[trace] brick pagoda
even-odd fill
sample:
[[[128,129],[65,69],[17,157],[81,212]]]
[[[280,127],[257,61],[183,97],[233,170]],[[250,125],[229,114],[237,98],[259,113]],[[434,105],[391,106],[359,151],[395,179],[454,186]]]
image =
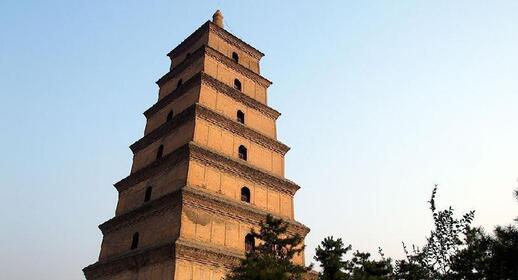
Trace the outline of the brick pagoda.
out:
[[[230,268],[239,263],[246,250],[253,250],[255,242],[249,234],[269,214],[287,220],[291,232],[306,236],[310,229],[294,220],[294,196],[299,186],[284,177],[284,157],[290,148],[277,140],[276,121],[280,113],[267,105],[267,89],[272,83],[260,74],[260,61],[264,54],[224,29],[222,15],[218,10],[211,21],[205,23],[168,54],[171,61],[170,71],[157,81],[159,88],[158,101],[144,112],[147,121],[143,137],[130,146],[134,155],[131,174],[114,185],[118,192],[118,202],[115,217],[98,226],[103,234],[99,261],[83,269],[87,279],[147,279],[210,280],[223,279]],[[304,255],[294,257],[294,262],[304,265]]]

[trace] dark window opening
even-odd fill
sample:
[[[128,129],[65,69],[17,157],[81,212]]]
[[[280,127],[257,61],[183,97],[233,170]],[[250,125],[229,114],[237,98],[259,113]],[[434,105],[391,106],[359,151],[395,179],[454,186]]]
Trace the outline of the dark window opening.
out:
[[[162,158],[164,150],[164,146],[162,145],[160,145],[157,151],[156,158],[157,159],[158,159]]]
[[[135,232],[132,238],[131,249],[132,250],[136,249],[138,247],[139,241],[139,233],[137,232]]]
[[[245,117],[244,113],[240,110],[238,110],[237,113],[237,121],[240,123],[244,124],[245,122]]]
[[[174,114],[173,110],[171,110],[168,114],[166,120],[167,121],[169,121],[173,118]]]
[[[247,234],[245,237],[245,250],[247,253],[252,252],[255,248],[255,239],[252,234]]]
[[[239,61],[239,57],[237,53],[235,52],[233,52],[232,54],[232,58],[237,64]]]
[[[248,203],[250,203],[251,199],[251,196],[250,191],[247,187],[243,187],[241,190],[241,201]]]
[[[152,191],[152,187],[150,186],[148,187],[147,188],[145,194],[144,202],[148,202],[151,198]]]
[[[177,88],[178,88],[182,85],[183,81],[182,79],[179,79],[177,84]]]
[[[234,88],[240,91],[242,90],[241,82],[237,79],[235,79],[234,82]]]
[[[188,59],[191,55],[191,54],[189,51],[186,55],[185,59]]]
[[[241,146],[239,146],[238,150],[239,158],[246,161],[247,159],[247,151],[246,146],[245,148],[242,144]]]

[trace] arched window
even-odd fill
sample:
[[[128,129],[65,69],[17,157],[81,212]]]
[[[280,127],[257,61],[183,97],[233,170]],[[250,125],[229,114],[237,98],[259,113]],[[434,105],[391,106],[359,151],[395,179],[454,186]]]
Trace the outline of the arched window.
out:
[[[152,187],[150,186],[148,187],[147,188],[145,194],[144,202],[148,202],[151,198],[152,191]]]
[[[245,237],[245,250],[247,253],[252,252],[255,248],[255,239],[252,234],[247,234]]]
[[[157,159],[158,159],[162,158],[164,149],[164,146],[162,145],[160,145],[157,151],[156,158]]]
[[[174,112],[172,109],[168,114],[166,120],[166,121],[170,121],[173,117],[174,116]]]
[[[239,158],[246,161],[247,159],[247,150],[245,146],[241,145],[242,146],[239,146],[238,150],[238,154]]]
[[[239,57],[237,53],[235,52],[233,52],[232,54],[232,58],[237,64],[239,61]]]
[[[234,88],[240,91],[241,91],[242,87],[241,86],[241,82],[237,79],[235,79],[234,82]]]
[[[132,238],[131,249],[132,250],[136,249],[138,247],[139,241],[139,233],[137,232],[135,232]]]
[[[177,83],[177,88],[178,88],[182,85],[183,81],[182,79],[179,79]]]
[[[244,113],[240,110],[238,110],[236,116],[237,114],[237,122],[244,124],[245,122],[245,117]]]
[[[241,201],[248,203],[250,203],[251,199],[251,196],[249,188],[245,187],[242,187],[241,190]]]

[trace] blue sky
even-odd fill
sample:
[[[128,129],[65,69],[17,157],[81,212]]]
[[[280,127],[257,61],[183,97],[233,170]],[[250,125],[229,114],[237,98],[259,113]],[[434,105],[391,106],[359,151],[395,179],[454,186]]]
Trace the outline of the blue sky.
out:
[[[279,139],[293,148],[286,158],[286,176],[302,186],[296,197],[296,218],[313,229],[307,239],[307,260],[311,261],[315,245],[326,235],[340,236],[355,248],[375,253],[379,245],[391,256],[402,257],[401,242],[421,244],[432,225],[426,202],[435,183],[439,184],[439,206],[453,205],[459,212],[476,209],[476,223],[489,229],[498,224],[509,224],[518,213],[518,205],[511,195],[518,184],[518,1],[187,1],[25,1],[1,0],[0,5],[0,105],[2,202],[0,208],[3,225],[0,230],[0,269],[4,279],[83,279],[81,268],[97,260],[101,238],[97,225],[113,216],[117,198],[113,183],[129,174],[132,156],[128,146],[143,135],[145,119],[142,113],[157,100],[156,80],[168,70],[169,62],[165,54],[208,19],[218,7],[223,11],[228,30],[264,52],[261,68],[263,75],[274,82],[269,91],[269,104],[283,113],[278,122]]]

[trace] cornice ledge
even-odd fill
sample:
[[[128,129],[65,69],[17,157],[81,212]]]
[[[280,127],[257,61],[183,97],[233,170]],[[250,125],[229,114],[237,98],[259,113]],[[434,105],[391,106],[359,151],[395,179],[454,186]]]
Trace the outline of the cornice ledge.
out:
[[[115,188],[120,192],[128,188],[133,185],[138,183],[152,176],[161,172],[166,169],[171,168],[175,166],[184,160],[188,158],[189,150],[189,145],[185,144],[174,151],[166,155],[160,159],[155,161],[139,170],[129,175],[125,178],[114,184]]]
[[[114,184],[115,188],[120,192],[139,182],[159,173],[166,169],[173,167],[184,160],[189,159],[193,159],[199,162],[210,164],[218,169],[227,171],[246,177],[251,180],[275,187],[279,190],[293,196],[300,187],[296,183],[267,171],[253,166],[245,162],[241,162],[203,147],[191,141],[170,153],[137,171],[131,174],[125,178]]]
[[[210,86],[218,91],[223,93],[232,98],[245,104],[246,105],[256,109],[264,113],[270,117],[276,120],[281,114],[280,112],[244,94],[240,91],[229,86],[220,81],[204,72],[201,72],[202,83],[206,84]]]
[[[272,83],[271,81],[247,68],[235,62],[231,59],[223,54],[207,45],[202,45],[196,50],[186,59],[180,63],[180,64],[164,75],[155,83],[160,86],[162,86],[173,77],[178,73],[182,71],[191,64],[191,62],[199,58],[205,54],[210,56],[216,59],[220,62],[224,64],[228,67],[236,71],[266,87],[269,87]]]
[[[265,54],[250,45],[238,37],[229,32],[224,29],[217,26],[208,20],[195,31],[179,44],[168,53],[167,56],[171,57],[176,55],[182,52],[187,48],[193,43],[200,38],[204,31],[212,31],[218,35],[227,42],[235,46],[241,47],[243,50],[255,58],[259,59],[263,57]]]
[[[172,260],[175,254],[174,244],[173,241],[168,241],[152,247],[144,248],[126,253],[97,262],[84,268],[83,271],[86,279],[96,279],[103,276],[112,275],[127,270],[135,270],[144,266],[168,260]]]
[[[200,263],[206,264],[208,263],[216,267],[220,267],[222,266],[228,269],[233,267],[238,264],[240,260],[244,258],[244,254],[240,251],[227,249],[228,248],[217,247],[209,244],[192,241],[180,238],[176,242],[176,255],[179,259],[183,259]]]
[[[166,122],[131,145],[130,148],[134,154],[146,147],[157,140],[163,137],[168,133],[179,127],[188,121],[193,120],[194,116],[199,117],[211,123],[213,123],[221,127],[259,144],[267,148],[269,148],[284,155],[291,149],[288,146],[277,140],[263,134],[253,129],[228,118],[199,103],[195,103],[180,113],[174,116],[172,120]]]
[[[231,269],[237,265],[244,258],[244,254],[235,250],[230,250],[226,248],[217,247],[203,243],[179,238],[175,244],[176,256],[180,259],[182,259],[203,264],[209,264],[215,267],[222,267],[229,269]],[[316,280],[318,276],[318,272],[312,270],[309,271],[304,279],[309,280]]]
[[[168,133],[174,130],[189,121],[194,119],[196,108],[195,103],[178,114],[174,116],[171,120],[167,121],[156,129],[145,135],[130,146],[130,148],[134,154],[151,144],[157,140],[163,137]]]
[[[168,53],[167,56],[171,57],[183,51],[187,48],[193,43],[200,38],[204,31],[209,31],[210,21],[207,21],[203,24],[196,30]]]
[[[191,65],[193,61],[203,56],[206,52],[204,45],[202,45],[202,46],[195,50],[189,57],[185,59],[179,64],[171,70],[165,74],[158,80],[157,79],[156,83],[159,87],[163,86],[163,85],[177,74],[181,72],[186,68]]]
[[[176,88],[159,100],[149,108],[143,113],[146,118],[150,117],[155,113],[159,111],[173,101],[177,99],[196,86],[201,85],[201,80],[202,72],[198,72],[198,73],[194,75],[182,84],[180,87]]]
[[[190,152],[190,157],[200,162],[210,164],[214,167],[218,167],[220,169],[232,172],[248,178],[252,180],[261,182],[267,185],[273,184],[280,190],[292,195],[300,188],[297,184],[283,177],[274,174],[266,170],[260,169],[245,162],[241,162],[212,150],[201,146],[193,142],[189,142]]]
[[[155,214],[159,214],[171,209],[180,205],[181,197],[181,193],[180,189],[179,189],[161,197],[144,204],[139,207],[120,215],[114,217],[100,225],[99,224],[99,228],[104,235],[119,229],[124,226],[143,220],[150,216]]]
[[[209,122],[213,123],[230,131],[238,134],[241,136],[284,155],[291,149],[288,146],[277,140],[263,134],[257,131],[228,118],[224,116],[201,104],[196,104],[196,116],[198,116]]]
[[[240,91],[233,88],[225,84],[213,77],[202,71],[200,71],[184,83],[178,88],[176,88],[159,100],[144,112],[144,115],[148,118],[169,104],[183,95],[195,86],[197,86],[203,83],[228,96],[237,101],[242,103],[263,113],[269,117],[275,120],[282,114],[274,109],[244,94]]]
[[[232,216],[238,216],[245,215],[256,224],[263,220],[269,214],[276,218],[282,219],[291,227],[288,229],[294,233],[297,233],[304,237],[310,232],[310,229],[305,225],[292,219],[273,214],[268,212],[241,202],[234,201],[227,198],[209,193],[191,186],[186,186],[182,189],[183,195],[183,204],[186,205],[188,199],[193,199],[197,200],[191,205],[200,208],[204,208],[203,206],[207,202],[211,203],[216,207],[221,208],[228,207],[235,211],[220,212],[223,213],[239,213]]]
[[[153,215],[160,214],[183,204],[189,199],[197,199],[196,207],[202,207],[210,202],[213,207],[223,208],[227,207],[235,211],[227,213],[240,213],[256,223],[264,219],[264,217],[270,213],[253,206],[232,200],[216,194],[212,194],[192,186],[186,185],[181,188],[142,205],[126,213],[116,216],[100,225],[99,228],[104,235],[117,230],[123,227],[143,220]],[[296,230],[296,232],[304,236],[309,232],[309,228],[303,224],[287,217],[272,214],[272,216],[282,219]]]
[[[226,41],[231,44],[239,47],[243,47],[249,54],[258,59],[262,58],[265,54],[250,45],[231,33],[209,21],[209,29],[217,34]]]
[[[205,49],[205,53],[212,57],[216,59],[230,68],[257,82],[265,87],[269,87],[272,83],[271,81],[247,68],[237,63],[230,58],[209,46],[206,45],[202,47],[206,48]]]

